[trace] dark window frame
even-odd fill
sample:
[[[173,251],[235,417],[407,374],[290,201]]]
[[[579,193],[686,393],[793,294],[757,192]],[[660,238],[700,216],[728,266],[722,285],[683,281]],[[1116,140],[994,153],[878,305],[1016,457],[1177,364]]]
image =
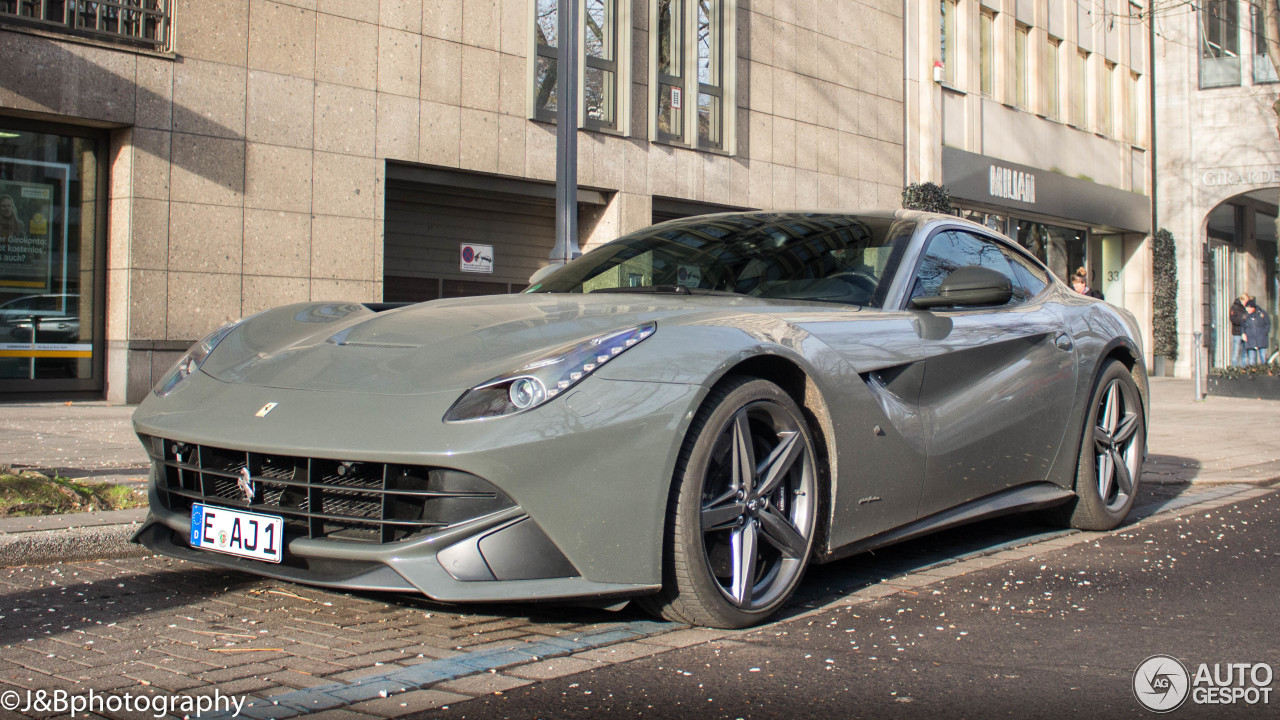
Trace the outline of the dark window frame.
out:
[[[172,47],[172,5],[170,0],[0,0],[0,22],[12,24],[167,53]]]

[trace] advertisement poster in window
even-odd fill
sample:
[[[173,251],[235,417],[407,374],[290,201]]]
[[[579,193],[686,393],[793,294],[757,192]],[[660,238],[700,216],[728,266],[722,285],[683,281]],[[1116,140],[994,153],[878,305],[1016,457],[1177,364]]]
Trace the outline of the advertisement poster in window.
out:
[[[57,188],[52,184],[0,180],[0,290],[24,291],[33,293],[49,291],[52,277],[53,233],[53,202]]]

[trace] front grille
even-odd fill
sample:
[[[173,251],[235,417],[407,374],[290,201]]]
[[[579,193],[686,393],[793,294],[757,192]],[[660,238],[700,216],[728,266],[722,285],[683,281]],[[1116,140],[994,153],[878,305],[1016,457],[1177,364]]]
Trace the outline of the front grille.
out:
[[[157,437],[140,436],[156,468],[156,487],[161,501],[169,511],[190,514],[193,502],[280,516],[284,519],[286,537],[330,538],[385,543],[405,540],[514,506],[513,500],[483,478],[454,470],[424,466],[347,461],[252,452],[176,441]],[[252,498],[246,498],[245,488],[252,484]]]

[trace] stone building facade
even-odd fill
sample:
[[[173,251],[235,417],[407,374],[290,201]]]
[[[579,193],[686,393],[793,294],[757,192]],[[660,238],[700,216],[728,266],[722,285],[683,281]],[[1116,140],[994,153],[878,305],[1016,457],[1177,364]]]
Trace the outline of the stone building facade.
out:
[[[1111,303],[1131,310],[1141,325],[1149,354],[1151,349],[1151,177],[1153,149],[1151,99],[1150,16],[1146,2],[1136,0],[929,0],[907,3],[906,132],[908,182],[929,181],[945,184],[961,214],[1004,232],[1038,255],[1064,281],[1084,267],[1090,286]]]
[[[1202,374],[1243,361],[1235,356],[1228,312],[1235,298],[1245,292],[1273,317],[1269,357],[1277,347],[1275,318],[1280,312],[1276,218],[1280,192],[1280,142],[1277,138],[1277,117],[1271,108],[1280,92],[1280,81],[1261,44],[1261,21],[1252,2],[1232,0],[1213,0],[1205,3],[1166,8],[1157,15],[1157,52],[1164,66],[1158,80],[1160,226],[1170,230],[1176,241],[1179,282],[1179,375],[1190,378],[1198,366]]]
[[[17,265],[0,265],[0,304],[49,295],[62,335],[38,323],[32,337],[0,337],[0,397],[13,398],[75,393],[135,403],[188,345],[223,323],[272,306],[308,300],[381,301],[519,290],[550,252],[555,148],[552,8],[547,0],[170,0],[132,4],[158,13],[114,11],[38,17],[37,2],[0,5],[0,189],[18,193],[23,226],[16,240],[45,248]],[[726,208],[897,207],[904,174],[903,7],[889,0],[583,0],[585,55],[579,157],[581,243],[587,247],[660,219]],[[463,245],[490,249],[494,267],[486,274],[462,272],[458,257]]]

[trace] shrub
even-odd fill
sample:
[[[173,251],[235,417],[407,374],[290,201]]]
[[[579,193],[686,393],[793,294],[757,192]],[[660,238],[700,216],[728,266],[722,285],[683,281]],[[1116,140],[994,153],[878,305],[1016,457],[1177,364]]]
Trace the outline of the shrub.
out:
[[[905,187],[902,192],[902,208],[910,210],[915,210],[948,214],[954,214],[949,191],[944,187],[931,182],[914,183]]]
[[[1165,357],[1170,360],[1175,360],[1178,354],[1177,311],[1177,269],[1174,236],[1167,230],[1162,228],[1154,235],[1152,252],[1153,290],[1153,347],[1155,355]]]

